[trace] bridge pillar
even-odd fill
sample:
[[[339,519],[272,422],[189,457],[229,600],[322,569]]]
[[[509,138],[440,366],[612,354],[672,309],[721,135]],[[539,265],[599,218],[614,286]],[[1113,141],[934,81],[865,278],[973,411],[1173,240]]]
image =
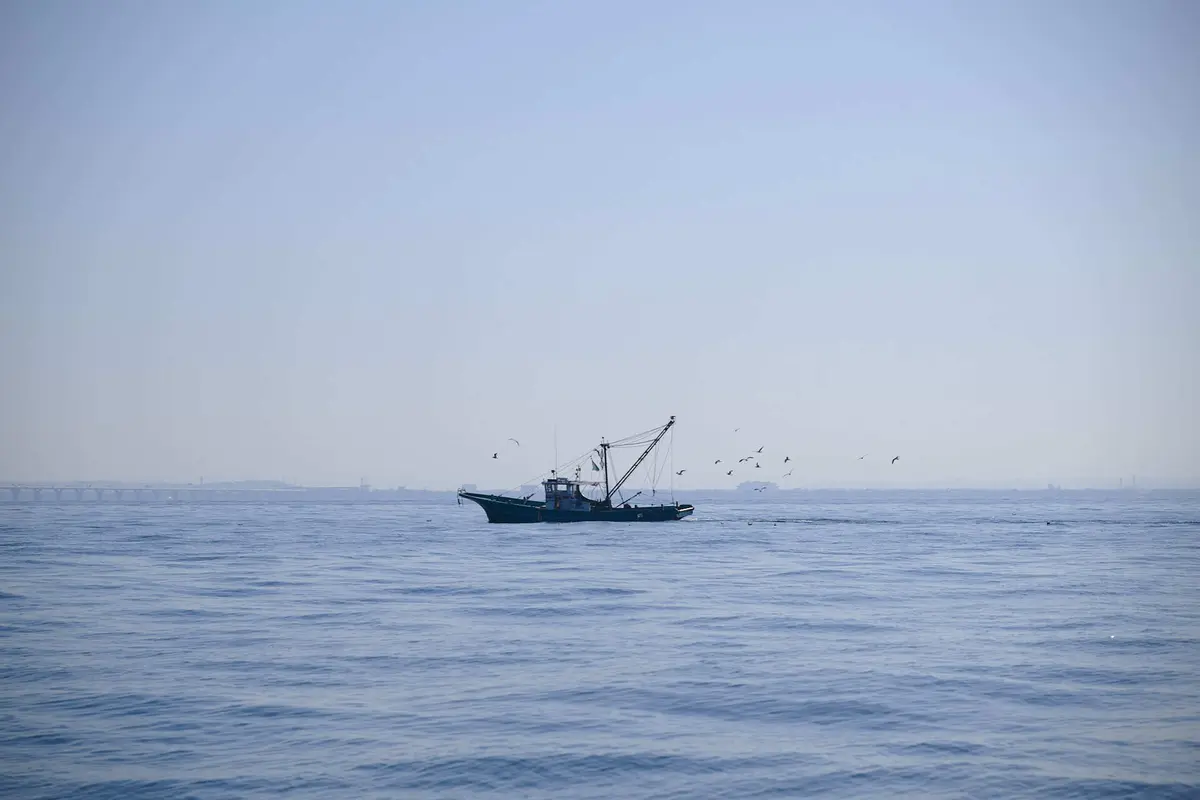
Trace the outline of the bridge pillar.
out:
[[[85,489],[81,488],[74,488],[74,493],[76,501],[82,501]]]
[[[38,488],[33,489],[34,500],[40,500],[41,498],[42,489]]]
[[[94,491],[96,496],[95,499],[97,501],[101,501],[103,498],[104,489],[100,488],[95,488]],[[117,493],[119,498],[119,490]]]
[[[149,492],[150,496],[153,501],[158,501],[160,498],[160,491],[152,489]]]
[[[54,494],[56,503],[61,501],[63,490],[62,488],[53,488],[52,490]]]
[[[10,487],[9,491],[10,491],[12,501],[16,502],[19,498],[21,490],[19,487]]]

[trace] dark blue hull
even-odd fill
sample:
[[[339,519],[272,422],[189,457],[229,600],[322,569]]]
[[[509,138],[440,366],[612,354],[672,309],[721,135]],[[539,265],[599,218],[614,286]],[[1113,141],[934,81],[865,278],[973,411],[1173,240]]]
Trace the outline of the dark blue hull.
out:
[[[596,505],[583,509],[554,509],[541,502],[461,491],[459,496],[477,503],[483,508],[490,523],[582,522],[591,521],[630,522],[658,522],[679,520],[694,513],[694,507],[688,504],[630,507],[611,507]]]

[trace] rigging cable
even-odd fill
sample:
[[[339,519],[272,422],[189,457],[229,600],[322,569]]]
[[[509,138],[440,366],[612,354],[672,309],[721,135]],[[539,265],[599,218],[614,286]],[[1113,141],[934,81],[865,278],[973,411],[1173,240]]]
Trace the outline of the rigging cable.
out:
[[[569,471],[571,467],[582,463],[593,450],[589,450],[562,465],[558,465],[552,470],[543,471],[532,477],[518,484],[518,491],[520,486],[527,485],[532,481],[538,482],[547,477],[553,472],[559,474],[565,471]],[[504,496],[505,492],[501,492],[499,496]],[[564,471],[563,467],[567,468]]]
[[[652,443],[663,430],[663,426],[658,426],[608,444],[608,456],[609,466],[613,466],[611,449],[618,448],[643,447]],[[539,482],[552,474],[561,476],[575,466],[580,465],[594,453],[598,452],[598,448],[589,448],[588,450],[563,464],[557,464],[553,470],[544,471],[520,483],[517,487],[528,485],[532,481]],[[661,470],[669,464],[666,459],[659,465],[657,449],[654,453],[655,468],[650,470],[652,489],[656,489],[657,484],[661,478]],[[674,500],[673,487],[673,442],[674,434],[672,429],[670,446],[672,451],[669,462],[672,471],[671,486],[672,500]],[[555,445],[557,461],[557,438],[555,430]],[[616,494],[623,497],[619,489]],[[501,492],[499,496],[505,496],[506,492]]]
[[[641,446],[649,444],[662,429],[664,427],[660,425],[648,430],[609,443],[609,447],[626,447]]]
[[[669,449],[670,469],[671,473],[670,480],[670,490],[672,503],[675,503],[674,486],[674,479],[675,475],[674,464],[674,442],[675,428],[672,427],[670,435]]]
[[[662,471],[668,467],[668,463],[665,458],[660,463],[657,449],[655,452],[655,464],[649,474],[649,479],[651,483],[652,493],[656,495],[657,491],[657,486],[661,479]]]

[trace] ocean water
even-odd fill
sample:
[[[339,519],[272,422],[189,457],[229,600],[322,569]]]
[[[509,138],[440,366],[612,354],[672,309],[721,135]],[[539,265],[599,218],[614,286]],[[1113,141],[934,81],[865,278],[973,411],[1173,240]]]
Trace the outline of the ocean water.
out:
[[[802,502],[700,503],[696,517],[679,523],[489,526],[474,505],[0,504],[0,797],[177,798],[300,798],[1115,797],[1200,798],[1200,502],[1195,495],[816,493]]]

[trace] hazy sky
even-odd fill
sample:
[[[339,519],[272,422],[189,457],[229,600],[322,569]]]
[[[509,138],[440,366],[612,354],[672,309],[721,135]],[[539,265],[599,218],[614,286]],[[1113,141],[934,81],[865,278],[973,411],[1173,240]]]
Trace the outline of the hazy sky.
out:
[[[1062,483],[1133,475],[1200,485],[1200,6],[1193,2],[488,2],[28,2],[0,6],[0,480],[281,478],[310,484],[511,485],[551,466],[555,425],[561,457],[679,416],[674,458],[684,486],[734,485],[710,462],[759,447],[796,461],[790,485]],[[492,458],[510,435],[523,442]]]

